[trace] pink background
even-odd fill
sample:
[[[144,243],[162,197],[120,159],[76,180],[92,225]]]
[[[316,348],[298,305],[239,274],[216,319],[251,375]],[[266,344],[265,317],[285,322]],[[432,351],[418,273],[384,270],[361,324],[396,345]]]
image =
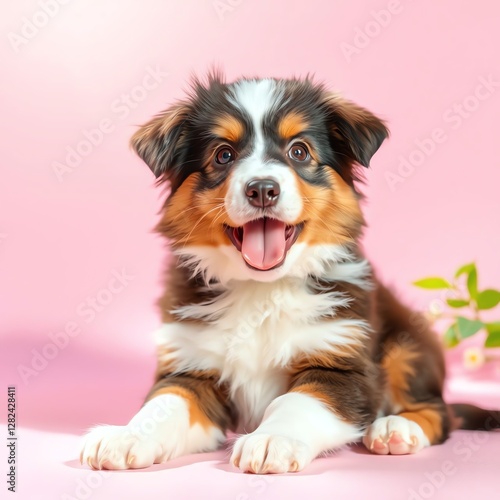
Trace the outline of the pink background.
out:
[[[160,292],[160,276],[165,254],[163,243],[152,233],[162,198],[150,170],[128,149],[128,140],[137,126],[184,94],[190,74],[203,75],[213,64],[223,66],[229,81],[241,75],[283,77],[310,74],[386,119],[393,134],[373,159],[367,178],[365,211],[369,225],[364,242],[366,251],[385,280],[396,285],[408,302],[423,309],[436,294],[416,290],[409,283],[428,274],[450,275],[459,264],[476,260],[482,287],[499,285],[500,151],[497,120],[500,113],[500,87],[495,88],[479,102],[472,97],[482,78],[500,82],[498,58],[500,5],[491,1],[468,2],[420,0],[320,1],[211,0],[151,1],[67,0],[49,20],[37,1],[3,2],[0,23],[2,142],[0,197],[0,329],[2,340],[1,381],[18,387],[19,419],[26,436],[19,478],[21,494],[37,491],[40,499],[71,493],[77,473],[88,478],[88,470],[76,467],[76,435],[95,422],[125,423],[140,403],[154,371],[154,348],[151,334],[159,320],[154,303]],[[456,363],[450,393],[500,407],[500,377],[497,363],[477,374],[467,374]],[[206,458],[191,459],[192,465],[162,471],[180,488],[195,488],[196,473],[223,483],[226,479],[223,451],[211,462]],[[28,366],[68,321],[81,330],[24,384],[17,371],[20,365]],[[344,452],[313,467],[318,471],[371,467],[372,474],[394,469],[395,461]],[[416,158],[417,142],[429,138],[438,127],[445,138],[396,188],[390,189],[386,173],[397,173],[400,156]],[[228,498],[275,498],[279,491],[325,491],[320,482],[308,483],[305,476],[276,489],[253,487],[246,476]],[[403,477],[397,498],[406,498],[408,487],[420,486],[433,460],[440,460],[439,449],[427,451],[429,462],[419,457],[398,458]],[[74,148],[104,120],[108,131],[78,166],[58,179],[53,163],[64,162],[69,147]],[[103,296],[113,272],[124,270],[134,279],[91,319],[81,313],[87,297]],[[131,480],[126,473],[96,489],[93,498],[108,498],[117,487],[133,493],[132,481],[155,474],[136,474]],[[476,474],[487,473],[488,446],[500,446],[495,434],[475,458]],[[460,473],[435,492],[434,498],[462,490]],[[26,43],[13,41],[26,24],[25,18],[47,25],[32,29]],[[36,477],[45,477],[46,491],[27,477],[36,473],[31,466],[50,454]],[[160,69],[159,81],[145,80],[149,90],[139,88],[151,67]],[[455,120],[454,104],[468,105],[468,116]],[[159,479],[149,479],[136,491],[142,491]],[[342,491],[356,493],[354,484],[344,485]],[[123,94],[133,94],[129,105],[122,103]],[[347,44],[358,51],[346,57]],[[421,476],[409,474],[416,466]],[[52,5],[58,0],[41,0]]]

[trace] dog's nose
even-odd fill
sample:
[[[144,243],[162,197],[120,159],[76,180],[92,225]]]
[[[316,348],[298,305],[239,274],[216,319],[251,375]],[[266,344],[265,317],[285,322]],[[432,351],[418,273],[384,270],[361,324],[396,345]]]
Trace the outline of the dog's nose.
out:
[[[271,207],[277,204],[280,193],[280,187],[278,183],[271,179],[255,179],[248,182],[245,187],[245,193],[250,204],[256,207],[262,208]]]

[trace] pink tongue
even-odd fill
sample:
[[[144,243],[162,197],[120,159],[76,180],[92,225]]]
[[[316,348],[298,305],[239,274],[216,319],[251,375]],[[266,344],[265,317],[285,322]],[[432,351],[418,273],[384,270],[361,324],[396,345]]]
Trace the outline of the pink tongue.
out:
[[[245,261],[250,265],[261,270],[267,270],[275,266],[281,262],[285,255],[286,247],[285,231],[286,227],[285,223],[272,219],[263,218],[246,223],[243,227],[242,254]]]

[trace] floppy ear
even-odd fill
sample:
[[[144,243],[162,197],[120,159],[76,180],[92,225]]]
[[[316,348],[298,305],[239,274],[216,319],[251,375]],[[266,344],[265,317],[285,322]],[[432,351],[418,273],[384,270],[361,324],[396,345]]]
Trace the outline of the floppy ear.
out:
[[[328,108],[327,113],[330,131],[330,136],[333,149],[338,152],[349,157],[350,159],[363,166],[368,167],[371,159],[382,143],[388,137],[389,132],[384,122],[369,111],[359,106],[336,95],[330,94],[325,101]]]
[[[183,142],[185,129],[185,124],[190,112],[190,107],[188,103],[181,102],[162,112],[140,128],[132,137],[130,142],[131,146],[138,155],[151,169],[157,178],[165,174],[167,179],[172,180],[174,173],[175,167],[178,167],[181,160],[181,147]]]

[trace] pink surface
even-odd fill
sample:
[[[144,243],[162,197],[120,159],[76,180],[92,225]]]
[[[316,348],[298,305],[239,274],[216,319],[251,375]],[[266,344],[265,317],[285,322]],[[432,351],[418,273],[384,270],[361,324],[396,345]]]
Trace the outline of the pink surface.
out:
[[[500,448],[500,432],[487,433],[458,431],[443,445],[424,450],[416,456],[399,457],[370,455],[362,446],[348,447],[327,458],[317,460],[303,472],[297,474],[261,476],[243,474],[228,465],[229,450],[183,457],[168,463],[137,471],[94,472],[78,463],[77,453],[81,431],[91,424],[102,423],[125,424],[139,406],[153,372],[153,363],[145,359],[137,361],[116,358],[112,353],[105,357],[69,348],[33,382],[26,385],[18,384],[17,393],[19,420],[22,425],[18,432],[18,488],[19,498],[34,499],[137,499],[147,495],[148,499],[185,499],[202,498],[246,500],[256,499],[307,498],[311,496],[319,499],[368,497],[382,500],[427,498],[450,499],[470,498],[471,491],[486,498],[496,498],[498,491],[497,465]],[[456,376],[448,393],[449,401],[469,401],[500,409],[500,373],[483,370],[472,377]],[[20,352],[13,350],[1,361],[12,382]],[[5,436],[5,426],[1,424],[1,433]]]
[[[182,95],[191,72],[202,74],[213,64],[222,64],[230,80],[240,75],[287,76],[315,73],[317,78],[387,119],[393,136],[381,149],[368,172],[366,251],[384,278],[397,286],[409,303],[425,308],[434,295],[413,289],[408,283],[427,274],[450,274],[460,263],[477,260],[482,287],[500,283],[498,216],[500,212],[498,118],[500,110],[500,73],[498,61],[500,5],[492,2],[381,0],[349,2],[310,0],[307,4],[264,0],[220,0],[167,2],[38,0],[4,3],[0,24],[2,149],[0,192],[0,330],[2,344],[0,368],[2,383],[17,385],[20,431],[19,498],[76,498],[76,479],[90,479],[90,472],[75,465],[78,433],[95,422],[125,423],[140,403],[154,372],[153,331],[159,319],[153,304],[159,293],[164,244],[151,232],[162,198],[148,169],[128,149],[128,139],[138,125]],[[468,498],[473,483],[476,494],[487,494],[497,481],[492,468],[498,455],[500,435],[491,433],[466,462],[453,446],[469,433],[457,433],[451,442],[413,457],[373,457],[352,449],[316,462],[300,476],[263,478],[230,472],[221,453],[182,459],[149,471],[112,474],[91,492],[92,498],[187,497],[236,498],[325,498],[368,495],[373,498],[407,498],[449,459],[457,468],[428,498]],[[498,361],[473,375],[464,371],[457,353],[450,356],[450,396],[500,407]]]
[[[369,455],[362,447],[352,447],[337,452],[335,456],[316,460],[303,473],[267,476],[243,474],[234,471],[227,463],[228,452],[224,451],[176,459],[166,464],[156,465],[148,469],[133,471],[97,472],[82,468],[74,458],[74,449],[79,442],[74,435],[50,433],[28,429],[24,433],[24,469],[19,475],[22,488],[20,498],[35,499],[62,499],[89,498],[93,500],[175,499],[228,499],[241,500],[274,499],[316,499],[321,500],[363,498],[390,500],[429,498],[446,500],[471,498],[472,493],[476,498],[498,498],[498,452],[500,445],[500,435],[483,434],[477,435],[460,431],[444,446],[425,450],[418,455],[398,457]]]

